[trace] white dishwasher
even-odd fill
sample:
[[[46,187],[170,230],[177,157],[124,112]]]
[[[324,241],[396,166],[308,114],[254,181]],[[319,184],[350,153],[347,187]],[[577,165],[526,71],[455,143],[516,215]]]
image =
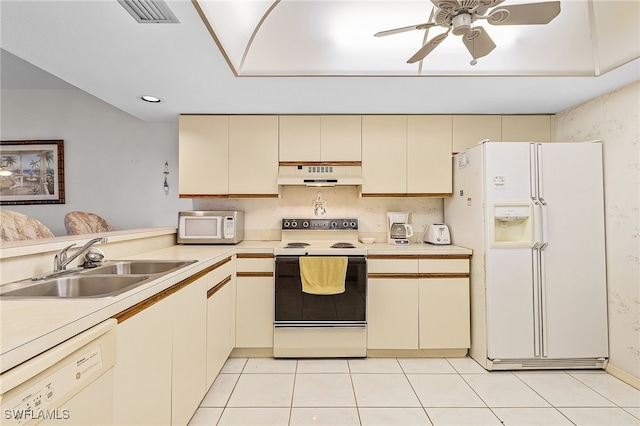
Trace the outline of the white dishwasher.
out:
[[[95,425],[109,425],[113,423],[113,388],[114,378],[113,367],[116,362],[116,319],[109,319],[81,333],[0,375],[0,404],[2,411],[1,425],[7,425]]]

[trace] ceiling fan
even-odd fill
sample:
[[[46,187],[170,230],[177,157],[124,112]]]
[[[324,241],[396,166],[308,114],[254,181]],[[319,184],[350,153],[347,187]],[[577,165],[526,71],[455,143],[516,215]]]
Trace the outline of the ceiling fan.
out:
[[[406,63],[412,63],[422,60],[430,53],[451,33],[461,36],[464,44],[473,58],[470,65],[476,65],[477,59],[487,55],[497,46],[484,28],[473,23],[478,20],[484,20],[493,25],[534,25],[547,24],[560,13],[560,1],[499,6],[506,0],[431,0],[435,7],[431,22],[414,25],[378,32],[374,36],[379,37],[391,35],[414,30],[421,30],[439,26],[447,28],[446,32],[435,36],[423,45]]]

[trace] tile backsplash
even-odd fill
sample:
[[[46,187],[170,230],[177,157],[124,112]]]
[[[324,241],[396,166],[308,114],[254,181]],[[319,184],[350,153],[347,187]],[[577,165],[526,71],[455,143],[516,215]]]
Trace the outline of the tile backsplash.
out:
[[[443,198],[385,197],[359,197],[357,187],[334,187],[318,188],[296,187],[282,187],[280,198],[252,199],[208,199],[194,200],[194,208],[201,210],[243,210],[245,214],[245,240],[280,240],[280,218],[289,217],[313,218],[313,204],[319,192],[326,202],[328,218],[355,217],[359,218],[360,236],[376,237],[380,241],[386,241],[386,212],[391,211],[405,211],[411,213],[410,220],[414,230],[414,236],[411,241],[422,240],[426,224],[443,222]]]

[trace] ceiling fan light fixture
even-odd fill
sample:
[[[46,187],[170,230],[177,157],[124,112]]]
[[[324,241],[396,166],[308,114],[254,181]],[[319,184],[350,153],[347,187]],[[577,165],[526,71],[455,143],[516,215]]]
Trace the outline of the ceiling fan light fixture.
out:
[[[452,33],[455,35],[464,35],[468,33],[471,29],[471,16],[468,14],[460,14],[452,18]]]

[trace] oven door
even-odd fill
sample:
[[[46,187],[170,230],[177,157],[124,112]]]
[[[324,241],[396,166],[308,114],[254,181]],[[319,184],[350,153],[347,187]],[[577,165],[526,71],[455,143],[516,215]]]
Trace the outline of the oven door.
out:
[[[275,265],[275,326],[296,327],[362,327],[366,326],[367,269],[365,256],[348,256],[348,264],[346,274],[344,293],[332,295],[316,295],[303,293],[300,275],[299,256],[276,256]]]

